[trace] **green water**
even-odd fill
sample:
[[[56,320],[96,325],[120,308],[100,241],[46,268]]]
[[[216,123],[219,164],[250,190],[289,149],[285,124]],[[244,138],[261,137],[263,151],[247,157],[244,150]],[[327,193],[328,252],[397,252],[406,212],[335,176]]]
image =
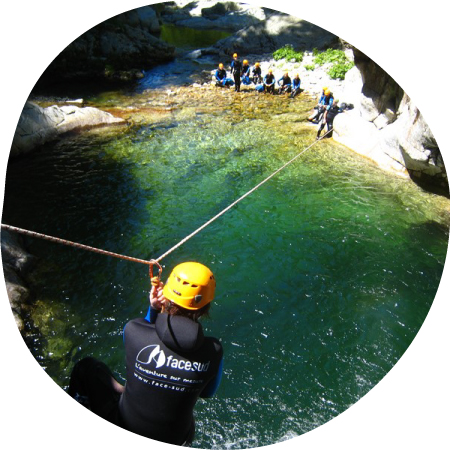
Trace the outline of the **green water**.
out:
[[[224,378],[216,398],[199,401],[196,407],[197,436],[195,448],[248,448],[272,444],[305,433],[338,415],[364,395],[387,374],[413,340],[431,307],[442,273],[448,242],[448,201],[425,193],[409,181],[388,176],[341,145],[321,141],[282,172],[164,260],[164,277],[180,261],[195,260],[210,266],[219,282],[210,320],[203,322],[207,333],[221,338],[225,354]],[[21,160],[12,161],[8,168],[3,222],[147,260],[160,255],[313,142],[315,129],[304,124],[311,102],[245,93],[236,97],[232,91],[185,90],[172,99],[156,91],[128,101],[139,109],[127,113],[131,126],[92,130],[72,135]],[[35,317],[42,334],[30,334],[27,343],[38,361],[59,386],[66,388],[73,363],[90,354],[106,362],[122,381],[125,374],[122,329],[129,319],[146,314],[149,284],[148,267],[29,238],[30,251],[41,258],[33,278],[38,300]],[[102,99],[118,111],[126,100],[110,95]]]

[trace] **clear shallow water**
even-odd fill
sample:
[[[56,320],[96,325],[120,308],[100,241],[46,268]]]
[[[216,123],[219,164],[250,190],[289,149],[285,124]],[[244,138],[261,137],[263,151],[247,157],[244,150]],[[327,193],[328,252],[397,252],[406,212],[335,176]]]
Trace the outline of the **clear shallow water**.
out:
[[[389,177],[341,146],[322,141],[285,170],[163,261],[166,277],[175,264],[185,260],[197,260],[211,267],[219,283],[211,320],[204,322],[207,333],[221,337],[225,352],[225,374],[217,397],[196,404],[197,436],[194,446],[204,448],[246,448],[268,445],[306,432],[335,417],[364,395],[393,367],[412,341],[432,304],[441,276],[448,243],[448,215],[443,212],[448,202],[423,192],[409,181]],[[137,109],[126,110],[132,126],[75,134],[20,161],[13,161],[8,168],[3,222],[148,260],[161,254],[313,142],[314,129],[303,124],[311,103],[249,94],[236,97],[231,91],[186,90],[171,99],[159,92],[144,93],[127,101]],[[29,240],[30,250],[42,259],[34,277],[38,299],[36,321],[45,336],[30,336],[29,348],[54,381],[65,388],[74,362],[90,354],[108,363],[120,378],[125,374],[121,331],[127,320],[146,313],[149,284],[147,267],[41,241]],[[112,95],[102,100],[113,109],[125,103]]]

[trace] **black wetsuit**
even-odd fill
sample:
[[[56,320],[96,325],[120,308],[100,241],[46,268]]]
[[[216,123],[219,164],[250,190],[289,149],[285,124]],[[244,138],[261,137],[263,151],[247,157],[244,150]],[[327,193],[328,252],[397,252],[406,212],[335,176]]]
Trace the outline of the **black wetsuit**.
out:
[[[332,135],[333,122],[337,114],[343,112],[343,110],[338,106],[333,104],[327,112],[326,118],[327,132],[329,134],[325,135],[330,138]],[[322,120],[321,125],[320,123],[317,135],[317,138],[319,138],[322,131],[325,126],[325,121]]]
[[[151,308],[145,319],[134,319],[127,323],[124,330],[124,338],[126,354],[127,380],[122,396],[114,389],[113,375],[105,364],[90,357],[82,359],[73,369],[68,393],[96,414],[113,423],[137,434],[174,445],[189,445],[194,438],[195,428],[193,413],[194,406],[199,397],[212,397],[219,386],[222,370],[222,346],[217,339],[204,336],[201,324],[182,316],[170,316],[166,314],[159,314]]]
[[[170,316],[166,314],[159,314],[154,325],[143,319],[136,319],[129,322],[125,328],[124,335],[127,371],[127,383],[119,405],[121,415],[125,428],[138,434],[171,444],[180,445],[193,438],[194,428],[193,410],[198,397],[206,397],[210,395],[209,389],[216,384],[215,379],[220,370],[222,355],[222,346],[216,338],[203,337],[202,325],[182,316]]]
[[[232,61],[231,66],[231,73],[233,74],[235,83],[235,91],[240,92],[241,77],[242,67],[242,62],[237,59]]]
[[[254,67],[252,70],[253,83],[256,84],[261,83],[262,81],[262,72],[260,67]]]
[[[275,86],[275,77],[273,74],[269,73],[264,77],[264,92],[269,92],[273,94],[274,92]]]

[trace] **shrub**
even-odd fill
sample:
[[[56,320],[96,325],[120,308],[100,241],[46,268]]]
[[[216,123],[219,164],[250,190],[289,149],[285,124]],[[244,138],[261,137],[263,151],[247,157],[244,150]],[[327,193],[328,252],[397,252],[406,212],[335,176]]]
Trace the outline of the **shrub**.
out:
[[[305,65],[304,68],[309,71],[313,71],[315,69],[315,65],[313,64],[309,65]]]
[[[348,71],[354,66],[354,62],[348,62],[343,64],[339,63],[333,65],[327,72],[331,79],[345,79],[345,76]]]
[[[315,55],[314,62],[319,65],[322,65],[326,63],[332,63],[343,64],[349,61],[347,58],[344,51],[340,50],[327,49],[325,52],[319,53]]]
[[[301,62],[303,59],[303,52],[296,52],[291,44],[286,44],[285,46],[273,52],[273,58],[278,61],[278,60],[283,59],[290,60],[294,60],[297,62]]]
[[[331,68],[327,72],[331,79],[344,79],[347,71],[351,69],[355,64],[347,58],[344,51],[340,50],[332,49],[328,49],[324,52],[315,54],[314,60],[315,64],[322,65],[328,63],[332,63]]]

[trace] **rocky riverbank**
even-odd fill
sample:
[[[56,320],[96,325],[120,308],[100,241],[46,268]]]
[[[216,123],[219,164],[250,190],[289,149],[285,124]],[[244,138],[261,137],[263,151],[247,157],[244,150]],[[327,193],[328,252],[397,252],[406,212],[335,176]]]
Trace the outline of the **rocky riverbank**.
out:
[[[192,57],[198,58],[209,55],[215,55],[218,61],[228,62],[235,51],[252,63],[260,60],[263,74],[271,67],[278,79],[286,70],[292,75],[299,72],[305,95],[319,96],[324,86],[328,86],[339,100],[354,105],[354,109],[336,117],[334,139],[378,164],[382,169],[399,176],[411,178],[425,189],[449,197],[448,179],[442,156],[434,136],[413,101],[391,77],[359,50],[342,41],[336,36],[314,25],[297,18],[268,9],[228,2],[202,1],[194,4],[183,0],[178,0],[160,12],[160,17],[166,22],[198,29],[219,28],[233,30],[234,34],[205,49],[198,49]],[[354,61],[355,67],[348,72],[343,80],[333,79],[327,74],[330,64],[314,67],[313,49],[325,50],[327,48],[339,48],[344,49],[349,60]],[[275,61],[272,56],[272,52],[286,45],[290,45],[297,51],[305,51],[302,63],[283,60]]]
[[[26,251],[24,245],[22,238],[17,234],[2,230],[1,235],[1,247],[3,270],[6,284],[7,292],[12,310],[17,326],[21,332],[25,332],[25,323],[26,317],[30,315],[32,295],[25,280],[27,274],[34,262],[35,258]]]
[[[302,63],[284,60],[276,61],[269,55],[249,55],[250,62],[260,61],[263,74],[272,68],[277,79],[281,78],[284,72],[289,72],[292,78],[297,72],[302,80],[301,87],[305,91],[301,94],[319,98],[324,86],[328,87],[339,102],[354,105],[353,109],[337,116],[334,122],[334,139],[373,161],[382,169],[397,176],[409,177],[426,190],[449,197],[448,177],[442,156],[436,141],[421,113],[412,100],[390,76],[366,56],[353,47],[342,44],[342,48],[349,60],[354,62],[355,66],[346,74],[345,79],[331,79],[327,72],[332,64],[327,64],[310,69],[314,62],[313,52],[305,52]]]

